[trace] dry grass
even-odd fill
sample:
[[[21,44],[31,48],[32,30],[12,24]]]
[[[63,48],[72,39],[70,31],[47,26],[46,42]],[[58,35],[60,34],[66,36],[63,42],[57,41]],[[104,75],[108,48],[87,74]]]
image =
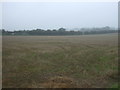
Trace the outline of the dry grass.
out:
[[[46,88],[76,88],[77,86],[74,80],[71,78],[59,76],[55,77],[53,77],[48,80],[40,85],[43,87]]]
[[[118,83],[116,79],[117,78],[119,77],[117,76],[118,70],[118,38],[117,34],[105,34],[103,35],[96,35],[74,36],[3,36],[3,59],[2,63],[3,67],[3,73],[2,81],[3,87],[13,88],[33,88],[42,88],[46,87],[51,88],[57,88],[62,87],[66,88],[79,87],[88,88],[92,87],[101,88],[105,87],[110,87],[114,84]]]

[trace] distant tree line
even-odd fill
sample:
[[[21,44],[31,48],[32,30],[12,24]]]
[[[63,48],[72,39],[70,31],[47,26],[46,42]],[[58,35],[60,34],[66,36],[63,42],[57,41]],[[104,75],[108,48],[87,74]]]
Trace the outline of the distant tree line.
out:
[[[118,30],[110,28],[111,27],[105,26],[107,27],[97,28],[80,28],[82,29],[75,31],[77,30],[67,30],[64,28],[59,28],[57,31],[56,29],[50,30],[51,29],[46,30],[40,29],[30,30],[26,30],[12,31],[7,31],[4,29],[0,30],[2,31],[2,35],[82,35],[97,34],[103,34],[110,33],[114,33],[118,32]]]

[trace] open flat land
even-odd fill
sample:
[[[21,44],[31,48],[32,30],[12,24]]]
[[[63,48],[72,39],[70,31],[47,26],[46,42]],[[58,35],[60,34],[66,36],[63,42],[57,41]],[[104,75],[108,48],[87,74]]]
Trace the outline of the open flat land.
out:
[[[2,61],[2,65],[3,69],[2,74],[2,87],[5,88],[57,88],[61,87],[68,88],[73,88],[71,87],[80,88],[108,88],[117,87],[118,83],[118,35],[116,34],[103,34],[101,35],[91,35],[69,36],[3,36]]]

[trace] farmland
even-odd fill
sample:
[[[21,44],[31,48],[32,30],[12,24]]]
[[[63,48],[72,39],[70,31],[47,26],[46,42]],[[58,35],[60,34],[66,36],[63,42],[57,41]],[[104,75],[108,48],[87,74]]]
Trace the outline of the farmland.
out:
[[[3,36],[2,61],[2,87],[5,88],[50,88],[68,87],[83,88],[106,88],[117,87],[118,83],[117,78],[118,80],[118,36],[115,32],[114,34],[89,35],[63,36]],[[70,84],[69,85],[65,85],[66,83]],[[67,82],[71,81],[71,84]]]

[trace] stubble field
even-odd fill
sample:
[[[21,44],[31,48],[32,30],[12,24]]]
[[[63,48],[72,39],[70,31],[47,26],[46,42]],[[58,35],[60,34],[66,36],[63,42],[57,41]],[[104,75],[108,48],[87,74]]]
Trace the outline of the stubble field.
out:
[[[116,34],[104,34],[102,35],[96,35],[64,36],[3,36],[2,61],[2,87],[5,88],[73,88],[104,88],[117,87],[118,83],[118,35]]]

